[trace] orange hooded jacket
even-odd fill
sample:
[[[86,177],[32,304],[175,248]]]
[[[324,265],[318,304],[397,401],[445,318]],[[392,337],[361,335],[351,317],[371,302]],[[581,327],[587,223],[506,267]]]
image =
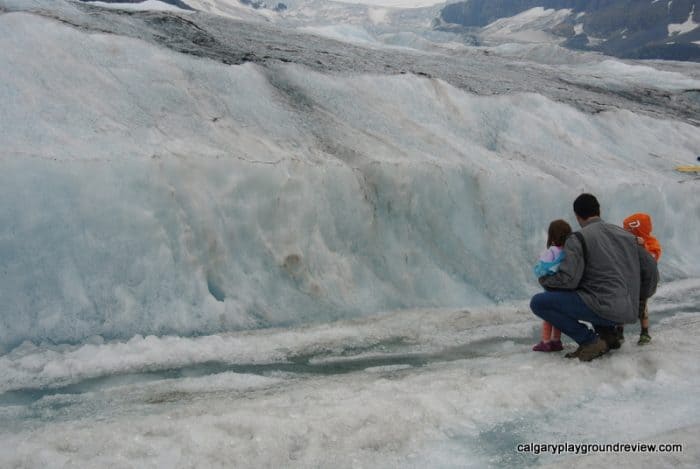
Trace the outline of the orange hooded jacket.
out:
[[[658,263],[662,250],[660,244],[656,238],[651,235],[652,227],[651,217],[647,214],[643,213],[636,213],[626,218],[623,222],[623,228],[630,232],[644,241],[644,247],[655,259]]]

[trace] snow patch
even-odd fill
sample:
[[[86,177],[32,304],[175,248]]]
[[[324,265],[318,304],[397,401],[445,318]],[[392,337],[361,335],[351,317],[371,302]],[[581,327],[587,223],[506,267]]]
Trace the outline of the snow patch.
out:
[[[512,17],[506,18],[502,18],[491,23],[483,28],[482,35],[491,40],[506,40],[524,42],[555,42],[562,39],[556,37],[551,34],[544,32],[545,29],[552,27],[560,23],[571,14],[571,10],[567,9],[557,10],[540,7],[535,7]]]
[[[694,22],[693,17],[695,8],[694,4],[688,18],[684,23],[670,24],[668,26],[668,36],[683,34],[690,32],[697,28],[700,24]]]
[[[368,16],[371,22],[376,25],[388,23],[388,16],[389,10],[385,8],[368,8]]]
[[[592,36],[588,35],[590,36],[587,36],[587,44],[593,47],[597,46],[605,42],[607,40],[604,38],[600,38]]]

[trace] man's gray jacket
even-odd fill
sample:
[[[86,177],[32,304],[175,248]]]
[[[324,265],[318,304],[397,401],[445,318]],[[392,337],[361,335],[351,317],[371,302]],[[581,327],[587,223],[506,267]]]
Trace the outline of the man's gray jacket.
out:
[[[604,222],[598,217],[593,217],[584,222],[580,231],[584,239],[586,252],[584,257],[583,246],[577,237],[572,235],[567,238],[564,248],[565,255],[556,274],[539,278],[540,284],[547,289],[560,290],[574,290],[591,310],[602,317],[620,323],[634,323],[638,320],[639,301],[650,297],[655,293],[658,280],[658,271],[655,260],[637,241],[635,236],[617,226]]]

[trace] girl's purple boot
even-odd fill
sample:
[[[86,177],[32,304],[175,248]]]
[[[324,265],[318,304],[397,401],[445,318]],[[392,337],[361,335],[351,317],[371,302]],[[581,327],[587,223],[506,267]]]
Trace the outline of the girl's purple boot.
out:
[[[554,341],[546,342],[542,341],[535,345],[532,349],[533,351],[548,352],[552,352],[559,351],[563,350],[563,346],[560,340],[552,340]]]

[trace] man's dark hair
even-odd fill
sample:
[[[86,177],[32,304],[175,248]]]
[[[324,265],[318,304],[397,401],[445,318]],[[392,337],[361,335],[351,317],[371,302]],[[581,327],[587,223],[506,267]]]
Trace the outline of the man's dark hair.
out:
[[[574,213],[582,219],[587,219],[596,216],[600,216],[600,207],[596,197],[591,194],[583,193],[577,197],[573,204]]]

